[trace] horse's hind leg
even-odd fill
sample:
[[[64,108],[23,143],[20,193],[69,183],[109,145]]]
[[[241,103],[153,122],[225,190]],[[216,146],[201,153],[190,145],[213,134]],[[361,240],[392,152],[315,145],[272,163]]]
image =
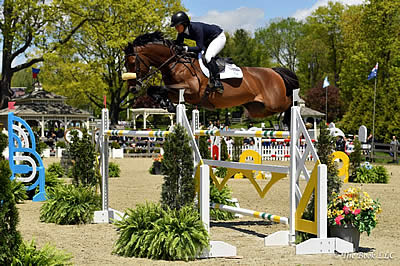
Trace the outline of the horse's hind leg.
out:
[[[256,101],[252,101],[254,102],[250,102],[243,105],[246,109],[248,113],[251,118],[261,118],[269,116],[275,114],[275,112],[268,111],[265,106],[264,103]]]

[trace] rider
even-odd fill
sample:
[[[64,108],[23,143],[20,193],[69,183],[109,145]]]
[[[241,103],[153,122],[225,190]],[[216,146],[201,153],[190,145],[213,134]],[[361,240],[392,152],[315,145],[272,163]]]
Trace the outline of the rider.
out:
[[[224,32],[219,26],[197,22],[190,22],[189,18],[185,12],[180,11],[171,16],[171,27],[174,27],[179,32],[175,43],[182,46],[185,38],[197,41],[196,42],[196,47],[183,46],[183,50],[187,52],[201,53],[205,53],[205,58],[210,71],[210,87],[217,89],[221,94],[223,91],[223,86],[219,78],[218,69],[216,62],[215,57],[223,48],[226,42],[226,38]]]

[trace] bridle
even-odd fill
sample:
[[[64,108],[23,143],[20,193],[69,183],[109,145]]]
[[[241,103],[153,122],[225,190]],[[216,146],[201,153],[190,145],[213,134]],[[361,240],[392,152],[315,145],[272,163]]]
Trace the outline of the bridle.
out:
[[[161,71],[161,70],[164,66],[169,64],[171,60],[178,56],[175,52],[171,57],[170,57],[158,67],[143,77],[137,76],[136,81],[136,89],[138,90],[144,85],[146,80],[153,76],[156,72]],[[139,55],[140,54],[135,52],[130,54],[125,55],[125,61],[127,61],[128,57],[133,56],[135,56],[135,73],[137,73],[137,75],[140,75],[140,63],[141,63],[150,70],[150,65],[145,62]]]
[[[128,61],[128,57],[133,56],[135,56],[135,73],[137,74],[136,79],[136,90],[140,90],[140,88],[144,86],[147,80],[155,74],[156,72],[161,71],[162,68],[170,63],[173,59],[178,58],[175,63],[171,68],[171,70],[179,63],[183,63],[183,65],[187,68],[188,68],[192,75],[192,76],[196,76],[197,79],[200,85],[200,80],[196,73],[189,68],[186,64],[186,63],[190,63],[191,66],[195,69],[196,69],[191,60],[188,61],[190,62],[181,62],[180,59],[185,59],[185,55],[181,55],[175,52],[164,62],[154,70],[142,77],[140,77],[140,64],[142,63],[146,68],[150,69],[150,64],[146,63],[146,61],[139,55],[134,46],[133,53],[125,54],[125,59],[126,63]],[[174,48],[169,47],[172,51]]]

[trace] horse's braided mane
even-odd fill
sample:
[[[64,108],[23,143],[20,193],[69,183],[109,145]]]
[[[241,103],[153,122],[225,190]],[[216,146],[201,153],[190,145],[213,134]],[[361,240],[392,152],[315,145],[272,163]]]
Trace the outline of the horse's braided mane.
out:
[[[148,33],[138,36],[133,42],[129,42],[127,46],[124,51],[125,51],[125,54],[130,54],[134,53],[134,47],[141,46],[143,46],[150,43],[162,43],[167,46],[170,47],[172,43],[170,40],[164,38],[164,34],[159,31],[157,31],[152,33]]]

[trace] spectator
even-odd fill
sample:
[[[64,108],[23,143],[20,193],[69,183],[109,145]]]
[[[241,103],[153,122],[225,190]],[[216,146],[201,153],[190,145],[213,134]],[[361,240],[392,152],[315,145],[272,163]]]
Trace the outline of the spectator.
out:
[[[389,143],[391,144],[390,151],[389,153],[392,158],[393,156],[393,161],[394,161],[396,157],[396,161],[397,160],[397,156],[395,156],[396,151],[397,153],[399,143],[397,139],[396,140],[396,136],[393,135],[392,137],[392,141]]]
[[[337,151],[341,151],[344,152],[345,150],[345,142],[343,137],[341,136],[337,136],[336,145],[336,149]]]

